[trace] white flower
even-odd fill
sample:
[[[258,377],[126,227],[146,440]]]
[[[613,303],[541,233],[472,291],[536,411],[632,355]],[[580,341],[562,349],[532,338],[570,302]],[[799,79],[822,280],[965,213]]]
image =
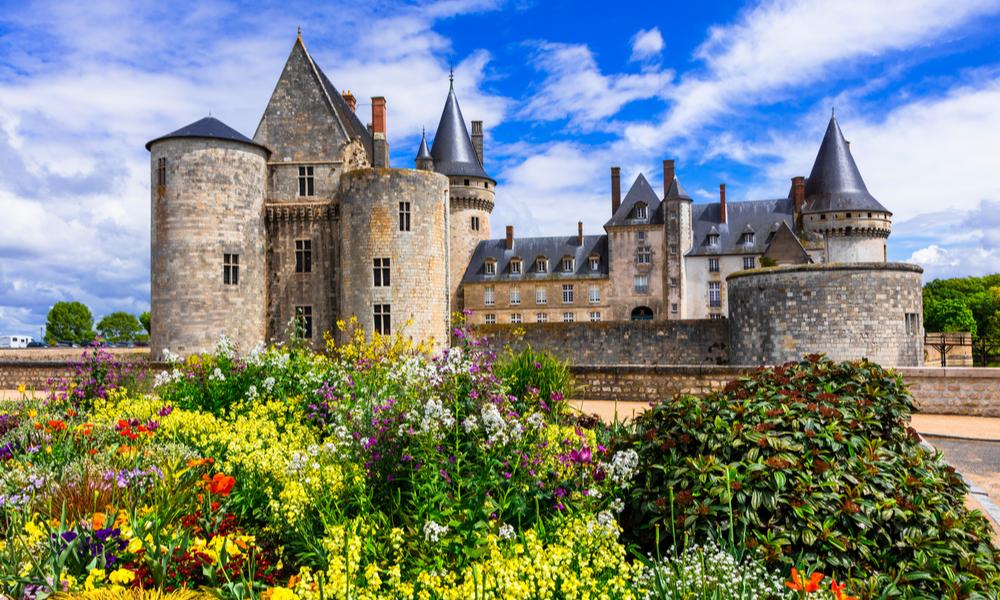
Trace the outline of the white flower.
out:
[[[248,389],[247,394],[247,398],[252,401],[258,399],[258,391],[255,385],[251,385]]]
[[[616,498],[611,501],[610,508],[611,510],[617,513],[621,513],[625,508],[624,501],[620,498]]]
[[[211,375],[209,376],[209,380],[222,382],[226,380],[226,378],[219,367],[216,367]]]
[[[174,354],[168,349],[164,347],[163,354],[163,360],[170,364],[176,363],[181,361],[181,356]]]
[[[273,389],[276,382],[274,377],[266,377],[262,383],[262,385],[269,394]]]
[[[509,436],[507,432],[507,424],[503,417],[495,405],[491,404],[487,404],[481,408],[481,416],[484,428],[491,443],[495,443],[506,444],[509,440]]]
[[[445,408],[439,400],[431,399],[425,403],[421,420],[420,430],[426,433],[430,433],[435,432],[441,429],[449,429],[454,426],[455,421],[454,417],[449,409]]]
[[[447,534],[449,527],[445,525],[440,525],[433,521],[427,521],[424,526],[423,529],[425,541],[428,541],[432,543],[437,543],[442,535]]]
[[[639,461],[637,453],[631,449],[616,452],[608,469],[608,473],[612,481],[620,485],[629,482],[634,476],[637,471]]]
[[[509,524],[503,524],[499,527],[498,536],[502,539],[509,540],[514,538],[516,535],[514,528]]]
[[[591,519],[587,525],[587,533],[593,533],[596,529],[604,533],[618,538],[619,531],[615,518],[611,512],[606,510],[600,512],[596,515],[596,519]]]
[[[216,353],[230,359],[235,359],[237,354],[233,343],[228,339],[224,333],[219,336],[219,340],[216,349]]]
[[[478,421],[475,415],[469,415],[466,419],[462,421],[462,426],[465,432],[469,433],[476,430],[478,427]]]
[[[258,342],[249,352],[246,357],[247,364],[255,366],[260,366],[264,363],[265,347],[263,342]]]
[[[543,414],[539,412],[535,412],[530,415],[527,419],[527,423],[531,428],[536,429],[542,429],[545,425],[545,418]]]

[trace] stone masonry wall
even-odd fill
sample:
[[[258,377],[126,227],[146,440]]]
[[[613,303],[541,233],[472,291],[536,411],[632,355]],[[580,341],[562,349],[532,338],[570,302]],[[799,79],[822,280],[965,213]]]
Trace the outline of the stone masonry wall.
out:
[[[825,353],[836,361],[866,357],[885,366],[918,366],[922,364],[923,349],[921,267],[900,263],[835,264],[789,266],[736,272],[727,276],[730,326],[730,362],[734,364],[776,364],[799,359],[807,353]]]
[[[536,350],[547,350],[559,357],[577,364],[606,365],[629,364],[644,365],[667,364],[678,365],[725,364],[728,358],[727,347],[729,335],[728,322],[724,320],[701,320],[697,321],[664,321],[658,322],[640,321],[532,324],[521,326],[500,324],[477,326],[476,331],[490,336],[492,345],[499,347],[507,343],[515,348],[522,348],[529,345]]]
[[[462,279],[479,242],[490,238],[490,215],[494,206],[495,182],[480,178],[455,176],[450,178],[449,189],[450,232],[449,249],[451,263],[449,275],[450,295],[450,303],[453,311],[462,310],[464,298],[460,290]],[[472,217],[478,218],[479,230],[472,229]]]

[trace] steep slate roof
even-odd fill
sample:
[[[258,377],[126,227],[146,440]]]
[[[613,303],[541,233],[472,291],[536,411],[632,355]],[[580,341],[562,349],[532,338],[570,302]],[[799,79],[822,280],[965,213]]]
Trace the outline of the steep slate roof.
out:
[[[452,82],[439,124],[435,134],[431,152],[434,162],[434,171],[451,176],[472,176],[493,180],[485,172],[472,144],[471,138],[459,106]]]
[[[426,141],[426,134],[427,133],[423,132],[418,152],[415,158],[416,160],[427,159],[431,159],[432,157],[428,148]]]
[[[850,210],[888,212],[868,191],[836,119],[832,116],[805,187],[805,203],[803,207],[803,214],[822,212]]]
[[[773,259],[779,264],[806,264],[812,262],[811,258],[797,237],[787,223],[783,221],[769,242],[763,256]]]
[[[307,54],[315,69],[326,93],[339,120],[346,130],[350,139],[360,138],[369,156],[369,160],[372,160],[371,151],[372,137],[367,128],[360,120],[344,99],[323,71],[307,52]]]
[[[481,241],[477,246],[462,281],[466,283],[477,283],[493,281],[526,281],[573,279],[603,279],[608,277],[607,235],[584,236],[582,246],[577,246],[577,236],[557,237],[521,238],[515,239],[511,250],[506,249],[506,239]],[[575,272],[567,273],[560,270],[560,260],[567,255],[575,257]],[[535,273],[534,260],[540,256],[544,256],[549,259],[548,273]],[[511,259],[516,257],[522,259],[522,275],[511,275],[509,265]],[[486,276],[484,265],[489,257],[497,261],[497,275]],[[596,271],[590,271],[588,258],[594,254],[600,255],[600,268]]]
[[[173,132],[149,141],[145,146],[148,151],[152,144],[163,140],[177,138],[202,138],[226,140],[244,143],[266,149],[249,138],[215,118],[209,116],[194,122]]]
[[[665,198],[672,198],[689,200],[693,200],[686,192],[682,186],[678,178],[675,176],[668,189]]]
[[[609,221],[605,223],[605,227],[639,224],[663,224],[659,198],[642,173],[639,173],[617,210]],[[634,213],[635,205],[640,202],[647,204],[647,219],[636,219]]]
[[[783,223],[790,227],[794,227],[793,202],[789,197],[781,199],[727,202],[727,223],[720,223],[720,206],[718,202],[692,205],[693,248],[686,255],[695,256],[730,254],[762,254],[768,246],[771,237]],[[754,243],[750,245],[739,244],[741,234],[749,229],[754,232]],[[707,240],[708,233],[719,233],[719,246],[709,246]]]

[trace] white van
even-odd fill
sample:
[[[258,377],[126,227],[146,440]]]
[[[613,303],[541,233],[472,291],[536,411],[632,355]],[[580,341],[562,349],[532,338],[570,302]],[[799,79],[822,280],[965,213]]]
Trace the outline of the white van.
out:
[[[32,342],[33,337],[27,336],[18,336],[0,336],[0,348],[27,348],[29,343]]]

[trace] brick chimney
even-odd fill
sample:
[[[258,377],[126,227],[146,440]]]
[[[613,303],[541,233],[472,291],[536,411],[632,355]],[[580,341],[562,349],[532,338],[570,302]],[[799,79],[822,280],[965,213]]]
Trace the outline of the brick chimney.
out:
[[[373,157],[372,166],[376,168],[389,168],[389,150],[386,133],[386,101],[384,97],[371,97],[372,111],[372,128],[373,146],[372,150]]]
[[[582,221],[578,221],[578,226],[577,245],[581,247],[583,246],[584,235],[583,232],[583,225]]]
[[[620,167],[611,167],[612,203],[612,216],[616,213],[621,203],[621,190],[620,175],[621,171]]]
[[[483,122],[475,120],[471,122],[472,128],[471,139],[473,144],[474,150],[481,165],[484,165],[483,142]]]
[[[804,204],[805,194],[805,176],[797,176],[792,178],[792,195],[794,211],[795,216],[801,214],[801,211]]]
[[[505,247],[508,251],[513,249],[514,235],[514,227],[511,225],[506,225],[506,234]]]
[[[675,167],[673,159],[668,159],[663,161],[663,178],[664,198],[666,198],[669,189],[675,177]]]
[[[720,223],[724,224],[727,223],[726,193],[726,187],[723,182],[720,186]]]
[[[356,112],[357,101],[356,97],[348,90],[343,92],[342,91],[342,96],[352,111],[352,112]]]

